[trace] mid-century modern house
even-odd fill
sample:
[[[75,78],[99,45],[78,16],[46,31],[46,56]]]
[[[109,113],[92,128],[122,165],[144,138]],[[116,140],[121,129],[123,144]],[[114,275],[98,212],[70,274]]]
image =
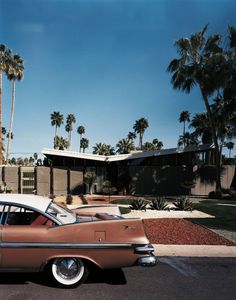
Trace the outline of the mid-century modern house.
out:
[[[50,162],[49,166],[22,167],[16,166],[0,166],[0,186],[5,188],[9,191],[19,193],[35,193],[39,195],[47,195],[52,194],[56,195],[79,194],[88,192],[88,188],[84,181],[84,173],[91,171],[96,174],[96,180],[93,186],[93,193],[100,193],[104,191],[104,183],[109,181],[119,195],[127,193],[137,195],[177,195],[181,194],[206,195],[215,189],[214,150],[212,145],[199,145],[189,147],[158,150],[154,151],[134,152],[127,154],[107,156],[52,149],[45,149],[41,152],[47,157]],[[222,186],[227,189],[232,188],[236,189],[236,184],[235,165],[222,166],[222,176],[221,178]]]
[[[45,149],[41,152],[50,160],[53,167],[59,170],[68,169],[72,172],[78,172],[76,177],[76,173],[68,180],[69,192],[76,191],[82,193],[86,192],[86,188],[83,181],[83,175],[85,172],[92,171],[96,173],[97,179],[94,185],[94,192],[99,193],[102,191],[103,183],[108,180],[117,188],[118,193],[122,193],[127,192],[131,194],[146,195],[150,194],[159,195],[171,195],[189,193],[200,195],[207,195],[210,191],[214,190],[215,179],[214,165],[213,167],[214,156],[213,145],[203,145],[191,146],[183,148],[176,148],[151,151],[137,151],[126,154],[106,156],[60,150],[49,149]],[[225,166],[222,171],[222,183],[224,188],[230,188],[234,177],[235,166]]]

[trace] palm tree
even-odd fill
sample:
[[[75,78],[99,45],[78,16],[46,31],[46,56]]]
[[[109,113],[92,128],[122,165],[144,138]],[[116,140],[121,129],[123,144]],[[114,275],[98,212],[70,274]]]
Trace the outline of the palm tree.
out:
[[[57,128],[61,126],[63,123],[64,118],[62,114],[59,113],[61,112],[56,112],[54,111],[51,115],[51,125],[54,126],[55,126],[54,144],[54,149],[56,149],[56,142],[57,132]]]
[[[130,141],[134,141],[136,138],[136,133],[134,132],[129,132],[127,136],[127,137]]]
[[[223,100],[219,95],[214,101],[214,102],[211,106],[213,113],[215,122],[219,146],[220,157],[222,160],[222,154],[223,148],[226,142],[226,140],[230,140],[236,136],[236,120],[235,109],[235,105],[234,101],[226,99]]]
[[[206,37],[207,25],[201,32],[191,35],[190,38],[182,38],[176,41],[175,44],[178,53],[180,57],[171,61],[167,69],[168,72],[172,73],[172,79],[171,81],[174,89],[181,90],[189,94],[195,84],[198,86],[207,112],[212,136],[215,148],[216,170],[216,194],[221,196],[221,179],[220,181],[221,168],[220,153],[216,130],[216,126],[211,108],[209,103],[210,99],[210,96],[221,89],[229,89],[235,96],[235,80],[235,66],[235,49],[236,44],[235,35],[233,39],[233,30],[229,31],[231,44],[229,45],[235,48],[225,50],[221,46],[221,35],[213,35],[207,38]]]
[[[65,130],[68,134],[68,140],[70,144],[70,138],[71,132],[73,129],[71,124],[70,123],[66,123],[65,128]]]
[[[33,155],[33,156],[35,160],[36,163],[38,159],[38,153],[35,152]]]
[[[68,149],[69,145],[69,141],[60,136],[56,136],[55,141],[55,149],[61,150]]]
[[[68,132],[69,148],[70,150],[71,144],[71,133],[73,129],[73,123],[77,122],[76,121],[76,119],[74,115],[75,114],[70,114],[67,116],[66,123],[66,131]]]
[[[230,141],[231,142],[228,142],[225,144],[226,146],[229,151],[229,158],[231,158],[231,151],[234,147],[234,142]]]
[[[143,141],[143,136],[146,129],[147,128],[149,127],[148,120],[145,118],[140,118],[138,121],[137,119],[133,127],[134,131],[139,134],[139,143],[140,149],[142,149]]]
[[[208,144],[213,143],[213,141],[210,126],[208,117],[206,113],[196,113],[192,119],[190,125],[190,127],[194,128],[194,132],[193,133],[196,137],[200,137],[203,144]]]
[[[150,142],[145,142],[143,146],[143,150],[148,151],[152,151],[156,150],[156,148],[154,144]]]
[[[94,147],[93,145],[93,154],[102,155],[104,155],[105,148],[103,143],[99,142],[101,143],[96,143]]]
[[[155,140],[154,138],[152,142],[154,145],[156,150],[161,150],[163,147],[163,142],[158,140],[157,137]]]
[[[185,126],[186,122],[189,122],[190,120],[190,115],[188,111],[182,111],[179,118],[179,122],[182,123],[183,123],[183,137],[185,134]]]
[[[85,153],[85,149],[89,147],[89,140],[86,138],[82,138],[80,142],[80,146],[82,150],[83,148],[83,153]]]
[[[122,154],[127,154],[131,152],[131,151],[135,149],[133,142],[128,139],[122,139],[119,141],[118,142],[116,146],[118,149],[117,148],[117,153]]]
[[[114,155],[115,153],[115,152],[114,148],[110,145],[105,144],[101,143],[95,143],[97,144],[93,147],[94,151],[93,149],[93,154],[103,155],[107,156],[110,155]]]
[[[85,134],[85,127],[81,125],[77,128],[77,132],[80,136],[80,145],[81,143],[82,135]],[[79,151],[81,152],[81,146]]]
[[[105,145],[105,154],[106,156],[111,155],[115,155],[115,151],[114,147],[110,146],[112,145],[106,144]]]
[[[178,146],[180,147],[181,146],[185,147],[185,146],[187,147],[193,145],[197,145],[199,142],[196,137],[197,136],[193,134],[188,132],[184,132],[186,133],[184,135],[180,135],[178,142]]]
[[[19,54],[15,54],[14,56],[10,55],[8,56],[9,58],[9,63],[8,63],[6,72],[9,80],[12,81],[12,96],[11,113],[10,120],[9,135],[7,145],[6,160],[7,164],[9,159],[10,153],[11,139],[13,127],[14,110],[15,104],[15,93],[16,87],[15,89],[16,84],[16,80],[20,82],[23,78],[24,65],[24,61],[23,60]]]
[[[10,54],[11,56],[11,52],[5,45],[1,44],[0,45],[0,164],[1,166],[3,161],[2,148],[2,129],[1,131],[2,125],[2,78],[3,72],[6,72],[6,68],[8,64],[8,58]]]

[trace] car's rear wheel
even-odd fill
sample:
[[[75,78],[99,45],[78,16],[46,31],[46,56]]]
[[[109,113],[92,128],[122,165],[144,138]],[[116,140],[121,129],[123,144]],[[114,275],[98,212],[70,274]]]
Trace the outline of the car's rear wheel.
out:
[[[88,270],[83,260],[79,258],[71,257],[63,257],[61,258],[57,258],[52,261],[50,265],[50,272],[54,280],[58,285],[69,288],[77,286],[85,281],[88,275]]]

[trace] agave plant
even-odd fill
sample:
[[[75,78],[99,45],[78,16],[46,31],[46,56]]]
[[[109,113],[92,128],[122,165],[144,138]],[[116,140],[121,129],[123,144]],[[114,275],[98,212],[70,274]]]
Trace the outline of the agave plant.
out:
[[[144,210],[146,211],[147,202],[145,200],[139,199],[138,200],[134,200],[131,204],[130,208],[134,210]]]
[[[166,201],[163,197],[158,197],[157,199],[153,199],[150,204],[150,208],[153,210],[166,210],[168,205]]]
[[[175,207],[176,211],[177,210],[192,211],[194,207],[193,203],[188,197],[185,196],[177,198],[177,201],[173,203]]]

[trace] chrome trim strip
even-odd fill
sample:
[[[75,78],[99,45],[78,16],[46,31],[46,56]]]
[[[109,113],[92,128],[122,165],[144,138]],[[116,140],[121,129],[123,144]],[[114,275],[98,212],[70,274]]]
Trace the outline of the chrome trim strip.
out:
[[[153,246],[151,245],[153,244],[148,244],[148,245],[141,247],[136,247],[135,249],[135,253],[141,254],[145,254],[149,253],[147,254],[154,252],[155,250]]]
[[[0,248],[11,248],[15,249],[24,248],[44,248],[71,249],[115,249],[132,248],[133,246],[132,244],[126,243],[69,243],[71,242],[65,243],[42,242],[44,243],[23,242],[17,243],[13,242],[4,242],[0,243]]]

